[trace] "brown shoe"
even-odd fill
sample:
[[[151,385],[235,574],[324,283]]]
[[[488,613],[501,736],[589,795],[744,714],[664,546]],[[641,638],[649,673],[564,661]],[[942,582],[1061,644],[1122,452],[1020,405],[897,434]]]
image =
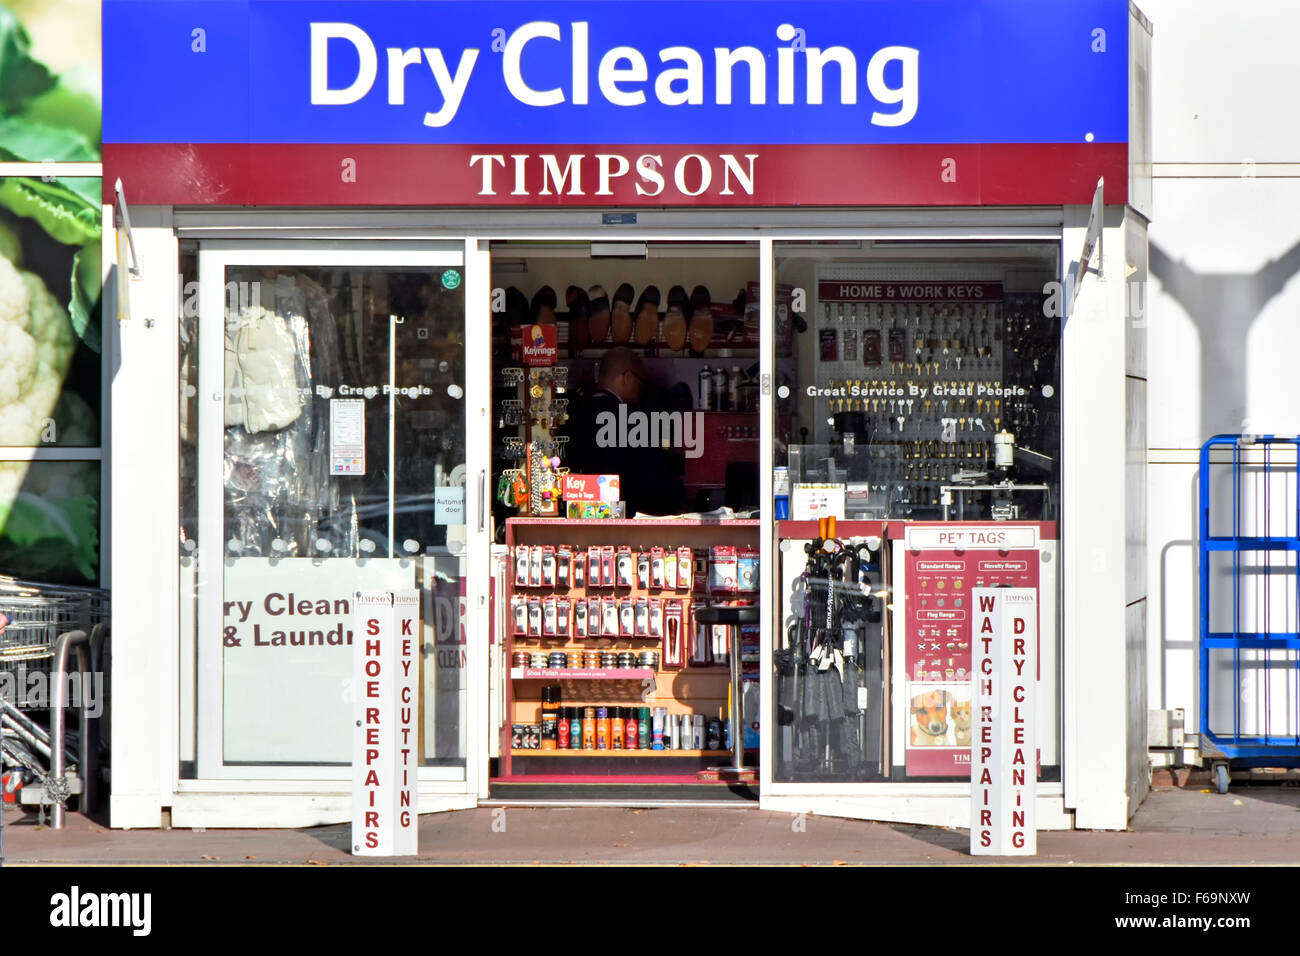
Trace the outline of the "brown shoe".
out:
[[[634,341],[640,345],[647,345],[654,341],[659,330],[659,315],[658,308],[660,301],[660,293],[656,286],[648,286],[641,295],[636,308],[633,335]]]
[[[711,298],[709,291],[704,286],[696,286],[690,298],[691,312],[688,334],[691,349],[696,352],[704,352],[713,340],[714,326]]]
[[[549,286],[544,286],[534,295],[530,308],[530,323],[535,324],[554,325],[556,321],[555,309],[557,304],[557,298],[553,289]]]
[[[684,289],[680,286],[674,286],[669,291],[667,298],[667,306],[662,329],[664,341],[672,349],[681,349],[685,347],[687,336],[687,326],[685,314],[685,309],[689,307],[689,302]]]
[[[615,343],[622,344],[628,342],[632,335],[633,319],[631,310],[634,299],[634,289],[630,284],[624,283],[619,286],[614,295],[611,310],[612,338]]]
[[[504,316],[506,325],[509,329],[521,326],[529,320],[530,312],[529,302],[526,296],[515,286],[509,286],[505,292],[505,307]]]
[[[588,314],[589,306],[587,294],[579,287],[570,285],[566,291],[566,301],[569,309],[568,328],[568,342],[570,350],[575,352],[587,347],[590,340],[590,335],[588,327]]]
[[[604,342],[608,334],[611,319],[609,301],[607,294],[602,286],[596,285],[589,288],[589,321],[590,341],[594,344],[600,344]]]

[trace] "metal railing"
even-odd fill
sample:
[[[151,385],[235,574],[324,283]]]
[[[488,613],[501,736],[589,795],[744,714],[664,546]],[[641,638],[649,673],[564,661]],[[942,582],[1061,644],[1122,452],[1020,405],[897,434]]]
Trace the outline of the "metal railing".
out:
[[[54,653],[51,711],[51,777],[66,784],[65,761],[65,716],[67,683],[65,677],[69,650],[75,652],[79,672],[88,679],[93,676],[93,646],[102,639],[108,625],[100,622],[88,636],[85,631],[73,631],[61,635],[56,642]],[[79,771],[82,783],[81,807],[86,808],[94,807],[98,769],[98,741],[89,712],[89,696],[84,690],[79,696]],[[64,800],[55,802],[52,812],[52,827],[60,830],[65,824],[66,794]]]

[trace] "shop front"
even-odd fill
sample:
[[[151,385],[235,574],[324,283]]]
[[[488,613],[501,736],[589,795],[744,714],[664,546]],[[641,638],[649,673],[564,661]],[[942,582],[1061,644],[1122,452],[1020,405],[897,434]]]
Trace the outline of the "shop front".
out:
[[[973,587],[1028,587],[1037,611],[1037,815],[1039,827],[1122,828],[1146,791],[1143,682],[1144,350],[1129,301],[1144,294],[1149,206],[1144,128],[1149,25],[1125,2],[1102,0],[1061,8],[998,2],[802,4],[796,13],[772,3],[319,3],[270,0],[172,5],[105,2],[105,183],[122,180],[138,263],[114,338],[112,500],[115,609],[112,825],[294,826],[343,820],[350,814],[351,600],[359,589],[420,591],[419,803],[422,812],[470,807],[488,797],[657,801],[745,790],[769,809],[961,826],[969,820]]]

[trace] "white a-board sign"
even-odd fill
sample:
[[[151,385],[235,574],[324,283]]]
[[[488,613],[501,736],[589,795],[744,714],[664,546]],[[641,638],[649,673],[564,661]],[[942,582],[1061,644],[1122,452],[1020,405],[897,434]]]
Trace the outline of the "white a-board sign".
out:
[[[1034,729],[1034,694],[1037,675],[1038,614],[1036,590],[1028,588],[973,588],[970,595],[975,607],[972,656],[974,682],[971,769],[971,804],[970,851],[972,855],[1036,855],[1035,801],[1037,769],[1037,751]]]
[[[355,855],[391,856],[414,855],[417,851],[418,658],[420,630],[419,591],[412,589],[356,592],[353,606],[355,698],[354,702],[352,848]]]

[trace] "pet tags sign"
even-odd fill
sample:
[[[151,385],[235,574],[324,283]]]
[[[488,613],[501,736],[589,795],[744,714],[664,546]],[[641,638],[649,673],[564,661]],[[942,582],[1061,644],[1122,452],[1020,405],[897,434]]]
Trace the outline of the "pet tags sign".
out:
[[[1031,588],[974,588],[971,593],[975,614],[973,640],[975,678],[973,736],[971,743],[971,801],[970,850],[972,855],[1036,855],[1035,798],[1036,794],[1037,754],[1034,722],[1037,634],[1037,592]]]
[[[353,779],[352,848],[353,855],[397,856],[417,854],[416,753],[418,685],[418,650],[420,642],[420,595],[416,589],[356,592],[354,608],[354,667],[355,693],[352,770]]]

